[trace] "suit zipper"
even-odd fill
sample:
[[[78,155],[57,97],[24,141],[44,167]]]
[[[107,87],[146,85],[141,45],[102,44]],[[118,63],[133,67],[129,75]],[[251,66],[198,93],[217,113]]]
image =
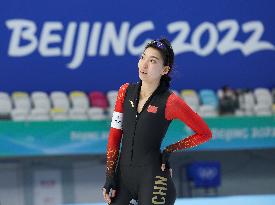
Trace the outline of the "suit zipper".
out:
[[[133,153],[134,141],[136,130],[137,123],[139,116],[140,115],[136,112],[135,126],[134,130],[134,134],[132,139],[132,143],[131,158],[131,164],[132,166]]]

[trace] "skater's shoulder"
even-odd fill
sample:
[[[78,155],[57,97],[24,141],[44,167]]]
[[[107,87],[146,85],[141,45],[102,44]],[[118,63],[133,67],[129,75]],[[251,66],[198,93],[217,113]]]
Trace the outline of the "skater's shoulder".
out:
[[[126,92],[127,88],[129,87],[130,83],[126,82],[122,84],[119,88],[119,89],[120,94],[122,92]]]
[[[123,84],[120,86],[123,88],[129,89],[128,88],[130,89],[138,87],[140,82],[128,82]]]

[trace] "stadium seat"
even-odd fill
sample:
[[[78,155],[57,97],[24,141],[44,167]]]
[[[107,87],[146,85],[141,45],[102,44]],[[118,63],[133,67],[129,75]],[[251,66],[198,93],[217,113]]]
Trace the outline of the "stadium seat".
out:
[[[200,115],[203,117],[214,117],[218,116],[218,100],[216,95],[214,91],[209,89],[203,89],[199,91],[200,100],[202,103],[199,108],[198,113]]]
[[[89,96],[90,104],[92,107],[96,107],[106,109],[108,108],[108,101],[106,96],[103,92],[95,91],[94,92],[90,92]]]
[[[267,116],[272,115],[272,96],[269,90],[265,88],[256,88],[254,91],[254,95],[256,100],[256,104],[254,106],[254,111],[256,115],[261,116]]]
[[[47,93],[39,91],[36,91],[31,94],[31,99],[33,103],[34,109],[38,109],[45,110],[45,112],[49,112],[49,111],[51,107],[50,99],[49,98],[47,94]]]
[[[63,111],[66,113],[67,113],[70,107],[70,105],[68,97],[66,93],[61,91],[53,91],[52,93],[51,91],[50,97],[53,107],[53,109],[56,109],[60,111],[62,110]]]
[[[87,111],[87,110],[89,106],[89,102],[87,96],[84,92],[80,91],[72,91],[71,93],[70,91],[69,97],[71,101],[72,105],[72,109],[82,110]]]
[[[33,108],[31,110],[28,120],[33,121],[42,121],[49,120],[50,118],[49,114],[51,107],[50,99],[49,98],[47,94],[47,93],[40,91],[35,91],[31,93],[31,99],[33,104]]]
[[[249,116],[251,116],[255,114],[254,112],[255,100],[254,96],[251,90],[247,89],[240,95],[239,96],[239,100],[240,108],[244,113],[244,115]]]
[[[0,92],[0,117],[1,121],[3,119],[11,119],[12,102],[11,101],[10,97],[7,93],[3,92]]]
[[[50,116],[48,111],[47,113],[46,110],[42,108],[34,108],[36,109],[32,109],[29,116],[28,116],[27,120],[30,121],[48,121],[50,120]]]
[[[70,110],[69,111],[69,119],[72,120],[86,120],[88,119],[87,112],[89,107],[89,103],[87,95],[84,92],[80,91],[74,91],[70,92],[69,96],[72,106]]]
[[[69,112],[68,119],[71,120],[88,120],[88,117],[86,112],[87,111],[83,112],[83,109],[71,109]]]
[[[116,99],[118,94],[118,91],[114,90],[110,90],[112,91],[108,91],[107,94],[107,98],[109,102],[108,115],[109,118],[112,118],[113,111],[115,106]]]
[[[63,121],[68,120],[68,115],[67,111],[62,108],[52,108],[50,111],[50,116],[52,120],[57,121]]]
[[[14,106],[14,108],[11,113],[12,119],[16,121],[23,121],[27,120],[29,112],[30,112],[31,106],[31,102],[28,93],[24,92],[16,91],[12,93],[12,99]]]
[[[89,107],[88,114],[89,119],[94,120],[104,120],[108,117],[105,114],[105,109],[98,107],[91,107],[90,109]]]
[[[196,91],[191,89],[185,89],[180,92],[180,95],[184,100],[192,109],[193,110],[196,112],[198,111],[200,103],[199,100],[199,98]]]
[[[115,105],[116,99],[118,92],[117,90],[110,90],[112,91],[108,91],[107,94],[107,98],[111,107]]]

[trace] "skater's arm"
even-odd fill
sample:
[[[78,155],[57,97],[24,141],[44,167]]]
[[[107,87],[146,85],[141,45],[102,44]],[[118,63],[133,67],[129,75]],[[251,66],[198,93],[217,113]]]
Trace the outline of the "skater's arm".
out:
[[[167,120],[179,119],[192,129],[195,133],[195,134],[189,136],[177,142],[166,147],[164,151],[168,153],[174,152],[175,151],[184,149],[194,147],[207,141],[212,137],[212,135],[211,131],[208,126],[203,119],[186,104],[183,99],[182,99],[178,96],[176,94],[172,93],[168,98],[166,105],[165,116]]]
[[[114,175],[118,159],[119,152],[121,139],[122,137],[122,131],[123,111],[123,106],[126,90],[129,84],[127,83],[121,86],[118,92],[118,93],[114,110],[111,125],[110,131],[108,139],[107,150],[106,174],[107,177],[113,177]]]
[[[120,87],[117,97],[113,114],[110,131],[108,139],[107,150],[106,174],[106,180],[102,190],[103,192],[103,196],[106,202],[109,204],[111,203],[111,198],[115,197],[116,195],[117,183],[116,185],[115,173],[118,159],[120,146],[122,135],[123,111],[123,107],[125,95],[127,88],[129,84],[127,83]]]

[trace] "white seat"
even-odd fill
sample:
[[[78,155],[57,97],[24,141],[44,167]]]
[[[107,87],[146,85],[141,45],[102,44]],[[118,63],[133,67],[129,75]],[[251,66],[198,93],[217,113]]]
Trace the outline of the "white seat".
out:
[[[16,110],[17,108],[22,109],[23,109],[29,112],[29,111],[31,107],[31,102],[29,96],[26,92],[20,92],[16,91],[12,93],[12,99]]]
[[[14,106],[14,108],[11,113],[12,119],[16,121],[22,121],[27,120],[29,112],[30,112],[31,106],[31,102],[28,93],[24,92],[16,91],[12,93],[12,99]]]
[[[104,120],[108,117],[103,113],[105,112],[103,108],[95,107],[93,107],[88,110],[88,115],[89,119],[94,120]]]
[[[272,115],[272,105],[268,107],[264,104],[257,104],[256,106],[255,104],[254,111],[257,116],[268,116]]]
[[[262,115],[266,116],[267,115],[271,115],[272,113],[272,106],[273,102],[272,101],[272,97],[271,93],[268,89],[264,88],[256,88],[254,91],[254,95],[256,100],[256,104],[254,106],[254,111],[256,115]]]
[[[114,108],[109,107],[107,110],[107,119],[112,119],[113,114],[114,110]]]
[[[17,121],[26,121],[28,118],[29,111],[25,109],[19,108],[15,108],[17,109],[13,109],[11,113],[12,120]]]
[[[112,90],[107,92],[107,97],[109,104],[111,108],[114,108],[116,100],[118,93],[118,91],[116,90]]]
[[[50,112],[51,119],[55,121],[63,121],[68,120],[68,116],[67,111],[61,108],[52,108]]]
[[[223,97],[224,93],[222,89],[218,89],[216,93],[218,98],[221,99]]]
[[[235,110],[235,114],[234,112],[235,116],[245,116],[245,112],[243,110],[239,109]]]
[[[68,111],[70,107],[70,105],[68,97],[65,92],[59,91],[54,91],[50,94],[50,98],[52,102],[53,106],[53,108],[61,109],[65,111],[65,112],[69,112]]]
[[[31,98],[34,107],[31,109],[30,114],[28,117],[28,120],[31,121],[45,121],[50,120],[50,111],[51,107],[50,100],[47,94],[47,93],[40,91],[35,91],[31,93]]]
[[[12,115],[12,120],[15,121],[27,121],[28,119],[27,115],[23,116],[25,115]]]
[[[36,91],[31,94],[31,98],[34,106],[34,109],[40,109],[47,110],[47,112],[49,112],[51,107],[50,101],[48,96],[47,93],[39,91]]]
[[[87,114],[85,113],[73,112],[69,112],[68,119],[71,120],[87,120],[88,118]]]
[[[49,114],[49,110],[42,107],[38,108],[35,108],[31,110],[30,114],[35,115],[40,115]]]
[[[246,115],[249,116],[253,115],[254,113],[255,99],[252,92],[245,92],[243,98],[244,96],[243,103],[242,105],[241,105],[243,109],[244,110]]]
[[[28,118],[29,121],[43,121],[50,120],[49,111],[49,110],[43,107],[37,107],[39,108],[34,108],[31,110],[29,115]]]
[[[266,88],[255,88],[254,91],[255,96],[263,95],[267,96],[271,96],[270,90]]]
[[[50,119],[50,118],[49,114],[30,114],[27,119],[29,121],[49,121]]]
[[[0,115],[5,116],[9,116],[11,112],[12,108],[12,103],[10,97],[7,93],[3,92],[0,92]]]
[[[118,90],[111,90],[106,93],[108,94],[106,94],[109,105],[109,106],[106,111],[107,111],[107,119],[112,119],[112,117],[114,110],[115,105],[118,93]]]
[[[46,93],[42,91],[35,91],[31,93],[31,99],[34,100],[39,99],[43,99],[48,98],[48,97],[47,93]]]
[[[44,99],[38,99],[33,101],[34,103],[34,108],[40,108],[48,111],[49,112],[51,108],[50,102],[48,98],[47,100],[46,98]]]
[[[196,112],[199,110],[199,104],[200,106],[199,99],[199,98],[195,90],[187,89],[180,91],[180,95],[184,100],[191,108],[193,110]]]
[[[271,93],[268,89],[264,88],[258,88],[254,90],[254,94],[256,99],[257,104],[262,104],[267,106],[271,106],[273,102],[272,98],[272,94]]]
[[[202,116],[203,117],[217,117],[218,115],[218,113],[216,107],[215,107],[211,105],[200,105],[198,110],[198,114]]]
[[[80,112],[86,112],[88,109],[90,105],[89,106],[89,101],[87,96],[84,92],[78,91],[72,91],[69,96],[70,99],[72,104],[72,109],[77,111],[84,110]]]
[[[88,111],[82,108],[71,108],[68,113],[69,115],[82,114],[80,115],[84,114],[84,116],[87,112]]]
[[[69,114],[68,116],[70,120],[86,120],[88,119],[87,112],[90,105],[89,106],[89,101],[87,96],[84,92],[78,91],[72,91],[69,96],[72,104],[72,108],[69,110]]]
[[[8,93],[4,92],[0,92],[0,99],[10,99],[10,97]]]

